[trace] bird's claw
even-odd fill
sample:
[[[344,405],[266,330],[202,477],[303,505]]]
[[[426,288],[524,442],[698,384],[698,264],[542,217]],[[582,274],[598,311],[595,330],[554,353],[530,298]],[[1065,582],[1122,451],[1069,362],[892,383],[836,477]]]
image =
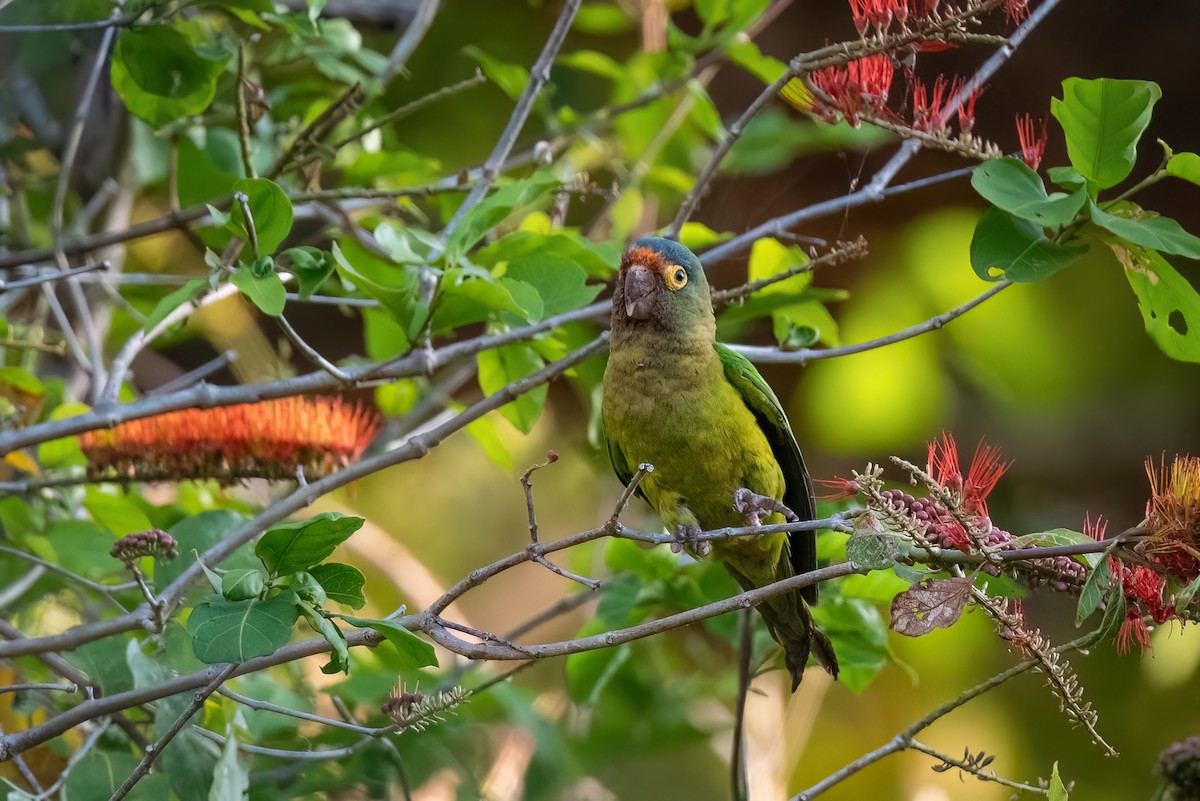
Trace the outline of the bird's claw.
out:
[[[781,514],[790,522],[795,522],[799,520],[798,516],[789,508],[780,501],[774,498],[758,494],[745,487],[735,490],[733,498],[733,510],[744,516],[748,526],[761,526],[761,516],[777,513]]]
[[[702,531],[697,525],[680,524],[675,527],[675,541],[670,545],[672,553],[681,553],[685,547],[691,552],[701,557],[707,556],[711,551],[711,542],[699,539]]]

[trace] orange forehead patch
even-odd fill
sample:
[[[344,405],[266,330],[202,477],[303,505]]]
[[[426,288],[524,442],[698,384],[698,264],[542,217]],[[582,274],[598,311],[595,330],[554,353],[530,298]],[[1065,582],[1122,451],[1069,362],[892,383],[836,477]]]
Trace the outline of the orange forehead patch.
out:
[[[660,253],[652,248],[644,247],[635,247],[627,250],[623,255],[622,266],[627,267],[632,264],[639,264],[657,272],[664,272],[670,265],[667,259]]]

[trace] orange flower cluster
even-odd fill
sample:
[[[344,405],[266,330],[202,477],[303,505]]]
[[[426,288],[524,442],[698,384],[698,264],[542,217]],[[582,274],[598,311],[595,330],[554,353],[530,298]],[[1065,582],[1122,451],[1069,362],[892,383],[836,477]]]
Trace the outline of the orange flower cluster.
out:
[[[87,432],[79,440],[93,476],[116,475],[140,480],[215,479],[227,484],[250,476],[274,479],[294,477],[301,467],[306,478],[319,478],[340,469],[359,457],[378,429],[378,420],[373,413],[351,403],[333,397],[289,398],[203,410],[189,409],[123,423],[112,429]]]

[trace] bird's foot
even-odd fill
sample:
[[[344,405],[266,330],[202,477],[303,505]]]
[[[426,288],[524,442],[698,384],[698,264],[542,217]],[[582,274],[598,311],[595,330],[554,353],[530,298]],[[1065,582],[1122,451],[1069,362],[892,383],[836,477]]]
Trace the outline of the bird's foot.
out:
[[[789,508],[780,501],[774,498],[758,494],[747,488],[739,488],[734,492],[733,503],[733,510],[744,516],[748,526],[761,526],[761,516],[777,513],[781,514],[790,522],[795,522],[799,520],[798,516]]]
[[[680,553],[685,547],[691,552],[701,557],[707,556],[711,551],[711,542],[699,539],[702,531],[697,525],[680,524],[675,527],[674,533],[675,539],[670,546],[673,553]]]

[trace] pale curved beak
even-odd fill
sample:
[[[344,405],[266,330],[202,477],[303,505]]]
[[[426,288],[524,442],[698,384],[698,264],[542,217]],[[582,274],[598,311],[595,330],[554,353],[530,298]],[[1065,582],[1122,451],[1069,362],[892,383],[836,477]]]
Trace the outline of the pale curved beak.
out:
[[[649,318],[654,303],[657,279],[652,271],[642,265],[632,265],[627,270],[624,286],[624,300],[627,317],[634,320],[644,320]]]

